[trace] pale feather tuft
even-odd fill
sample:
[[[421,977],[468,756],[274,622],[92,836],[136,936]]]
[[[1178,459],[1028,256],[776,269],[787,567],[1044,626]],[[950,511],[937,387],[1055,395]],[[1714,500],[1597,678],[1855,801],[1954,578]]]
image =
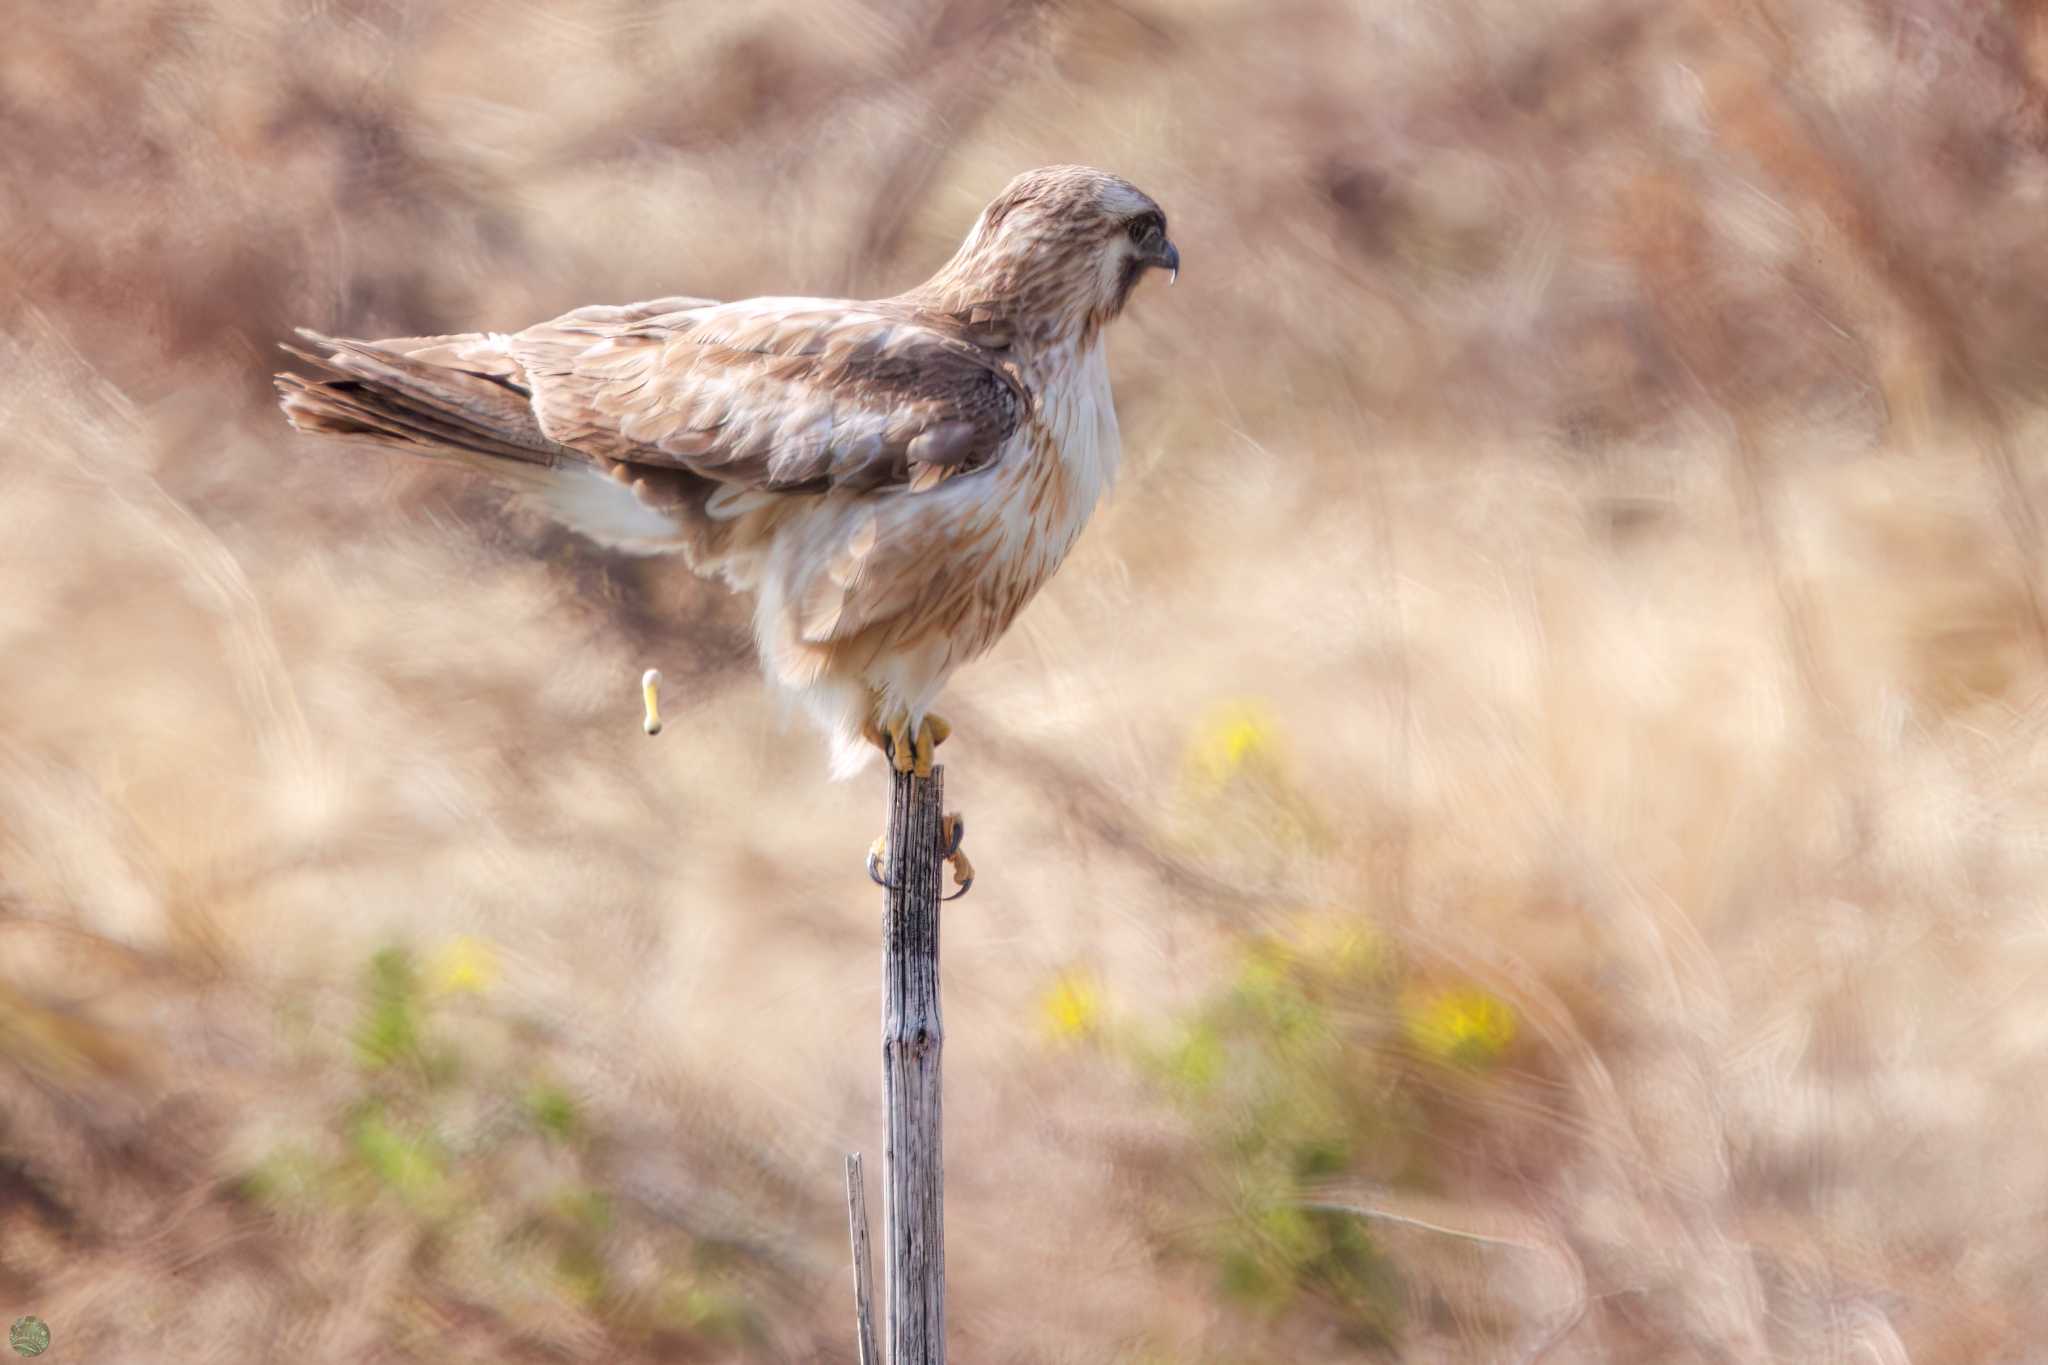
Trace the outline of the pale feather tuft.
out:
[[[637,555],[671,554],[680,547],[683,536],[682,523],[635,496],[631,488],[599,472],[594,466],[577,464],[550,471],[551,477],[527,491],[524,500],[569,528],[602,545]]]

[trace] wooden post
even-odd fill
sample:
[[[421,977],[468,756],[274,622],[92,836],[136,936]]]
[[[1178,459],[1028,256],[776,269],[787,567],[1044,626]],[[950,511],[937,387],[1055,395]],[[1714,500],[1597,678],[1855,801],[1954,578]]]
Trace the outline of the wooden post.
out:
[[[887,1336],[889,1365],[945,1365],[941,1055],[943,1040],[938,966],[942,867],[945,863],[942,767],[927,778],[893,772],[886,860],[878,879],[884,883],[883,958],[884,986],[882,1049],[886,1140],[883,1182],[887,1273]],[[881,1365],[874,1340],[866,1206],[859,1154],[847,1155],[847,1198],[854,1267],[859,1365]]]
[[[926,779],[893,771],[883,928],[884,1011],[882,1040],[884,1105],[887,1130],[884,1173],[888,1348],[890,1365],[944,1365],[945,1351],[941,1056],[943,1040],[939,978],[940,896],[944,849],[942,838],[943,767]]]
[[[875,1338],[873,1308],[873,1283],[870,1252],[869,1225],[866,1208],[863,1166],[860,1154],[852,1153],[846,1157],[846,1173],[849,1226],[856,1298],[857,1365],[881,1365]]]

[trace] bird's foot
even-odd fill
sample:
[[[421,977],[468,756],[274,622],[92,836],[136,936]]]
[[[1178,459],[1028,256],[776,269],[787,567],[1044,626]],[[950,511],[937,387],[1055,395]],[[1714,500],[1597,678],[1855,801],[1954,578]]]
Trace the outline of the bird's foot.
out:
[[[913,771],[915,757],[913,740],[906,713],[898,711],[887,722],[871,717],[863,722],[862,733],[872,743],[876,745],[897,773]]]
[[[942,901],[956,900],[966,895],[975,880],[976,872],[963,850],[965,823],[963,814],[956,812],[942,816],[941,835],[946,850],[941,856],[952,867],[956,891],[942,897]],[[872,843],[866,861],[867,872],[874,883],[890,891],[900,890],[899,886],[883,875],[888,851],[888,837],[885,832]]]
[[[946,844],[945,860],[952,868],[957,891],[943,897],[944,901],[956,900],[967,894],[975,878],[975,870],[962,849],[965,835],[964,815],[955,811],[942,817],[941,835]]]
[[[951,724],[937,715],[927,715],[921,720],[913,740],[913,770],[918,777],[930,777],[934,765],[936,748],[952,734]]]
[[[929,777],[933,770],[936,747],[952,735],[952,726],[940,716],[927,715],[912,729],[907,712],[898,712],[885,723],[872,718],[863,723],[863,735],[879,747],[897,772]]]

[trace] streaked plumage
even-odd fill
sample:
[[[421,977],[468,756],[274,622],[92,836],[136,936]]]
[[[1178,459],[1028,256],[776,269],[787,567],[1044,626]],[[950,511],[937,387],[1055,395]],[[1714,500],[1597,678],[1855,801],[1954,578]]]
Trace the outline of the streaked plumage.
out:
[[[755,595],[755,632],[766,676],[804,704],[832,736],[836,773],[859,766],[864,726],[921,722],[953,669],[988,649],[1058,566],[1116,471],[1120,444],[1100,338],[1147,267],[1178,268],[1159,207],[1124,180],[1086,167],[1052,167],[1018,176],[981,214],[954,257],[922,286],[878,302],[770,297],[723,303],[679,296],[619,307],[585,307],[517,333],[347,341],[306,333],[323,354],[300,353],[329,377],[278,376],[285,414],[300,431],[367,438],[487,470],[582,534],[634,553],[681,552],[695,569]]]

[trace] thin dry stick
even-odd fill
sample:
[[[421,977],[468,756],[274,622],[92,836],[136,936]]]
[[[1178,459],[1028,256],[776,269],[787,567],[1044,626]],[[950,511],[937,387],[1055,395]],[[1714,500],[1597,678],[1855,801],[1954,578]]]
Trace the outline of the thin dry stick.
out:
[[[943,767],[924,779],[908,773],[893,773],[884,923],[884,987],[883,1072],[887,1135],[884,1183],[888,1267],[888,1334],[891,1365],[944,1365],[945,1351],[941,1055],[943,1039],[938,969],[942,842]]]
[[[873,1287],[868,1220],[865,1199],[862,1159],[860,1153],[849,1153],[846,1158],[847,1198],[856,1301],[858,1365],[881,1365],[877,1351],[873,1315]]]

